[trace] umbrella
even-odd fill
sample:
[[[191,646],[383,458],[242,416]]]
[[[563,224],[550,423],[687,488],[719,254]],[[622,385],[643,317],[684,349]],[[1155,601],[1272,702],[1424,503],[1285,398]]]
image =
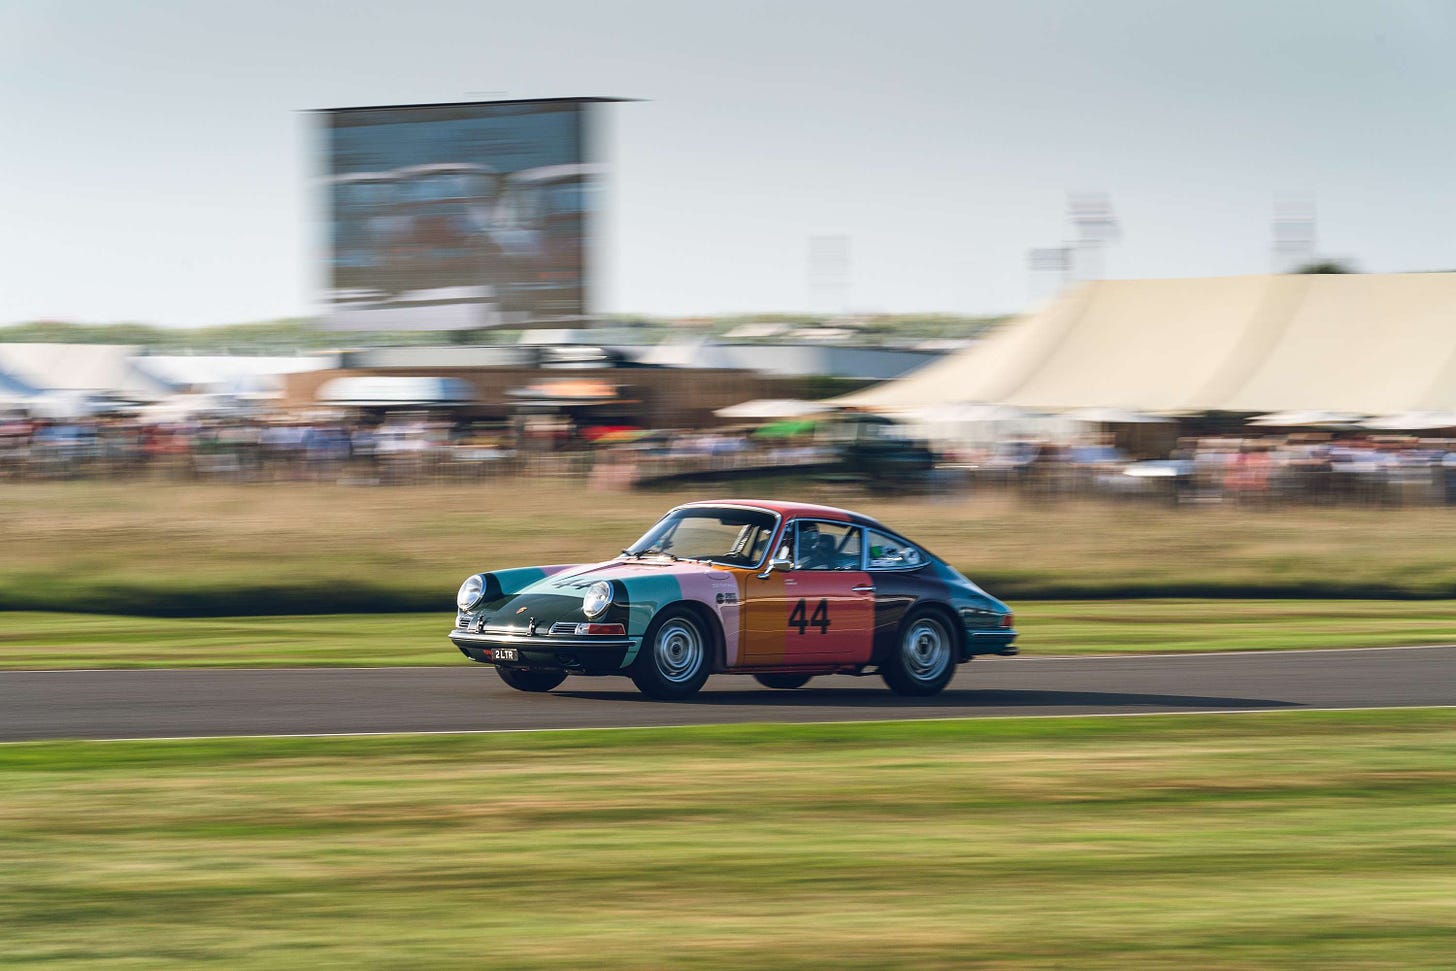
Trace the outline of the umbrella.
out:
[[[1156,423],[1163,424],[1172,422],[1168,417],[1129,410],[1107,407],[1085,407],[1063,413],[1063,417],[1082,422],[1100,424],[1141,424]]]
[[[598,444],[621,444],[633,442],[643,439],[653,434],[653,430],[622,427],[610,429],[601,434],[587,437]]]
[[[763,438],[787,438],[810,433],[816,428],[816,421],[805,419],[793,419],[775,422],[764,426],[753,432],[754,437]]]
[[[1456,413],[1448,412],[1429,412],[1413,411],[1372,418],[1362,423],[1364,427],[1376,430],[1423,430],[1456,428]]]
[[[1359,424],[1366,416],[1349,413],[1314,410],[1291,410],[1261,415],[1249,421],[1250,425],[1264,427],[1351,427]]]
[[[908,416],[922,422],[935,423],[975,423],[1009,421],[1016,421],[1040,416],[1036,413],[1012,405],[975,403],[951,403],[923,407],[910,412]]]
[[[764,419],[793,418],[832,410],[833,406],[820,402],[797,399],[755,399],[717,409],[714,414],[720,417],[731,418]]]

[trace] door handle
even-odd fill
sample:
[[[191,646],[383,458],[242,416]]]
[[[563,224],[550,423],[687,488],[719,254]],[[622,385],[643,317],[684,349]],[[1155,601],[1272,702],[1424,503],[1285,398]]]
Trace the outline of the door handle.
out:
[[[874,589],[873,585],[857,585],[852,587],[851,586],[851,591],[857,593],[872,592]]]

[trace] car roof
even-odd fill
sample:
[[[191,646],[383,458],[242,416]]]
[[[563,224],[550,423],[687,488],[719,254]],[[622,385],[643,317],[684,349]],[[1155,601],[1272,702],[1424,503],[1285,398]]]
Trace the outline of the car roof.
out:
[[[884,528],[877,520],[859,513],[832,506],[782,500],[740,499],[736,498],[690,502],[683,505],[691,507],[737,506],[761,509],[775,513],[786,519],[797,518],[809,518],[834,521],[846,521],[878,528]]]

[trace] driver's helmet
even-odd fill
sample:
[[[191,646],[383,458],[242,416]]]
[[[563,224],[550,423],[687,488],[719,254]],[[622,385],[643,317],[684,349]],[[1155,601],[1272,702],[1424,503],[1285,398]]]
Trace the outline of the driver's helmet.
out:
[[[801,565],[813,568],[825,568],[833,554],[835,544],[833,537],[820,532],[816,523],[804,522],[799,525],[799,538],[798,555]]]

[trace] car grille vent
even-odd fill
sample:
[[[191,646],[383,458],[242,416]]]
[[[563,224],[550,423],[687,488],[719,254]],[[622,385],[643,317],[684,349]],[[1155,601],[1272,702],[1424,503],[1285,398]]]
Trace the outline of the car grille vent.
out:
[[[565,622],[557,622],[552,625],[549,631],[550,635],[575,635],[577,624],[573,622],[569,623]]]

